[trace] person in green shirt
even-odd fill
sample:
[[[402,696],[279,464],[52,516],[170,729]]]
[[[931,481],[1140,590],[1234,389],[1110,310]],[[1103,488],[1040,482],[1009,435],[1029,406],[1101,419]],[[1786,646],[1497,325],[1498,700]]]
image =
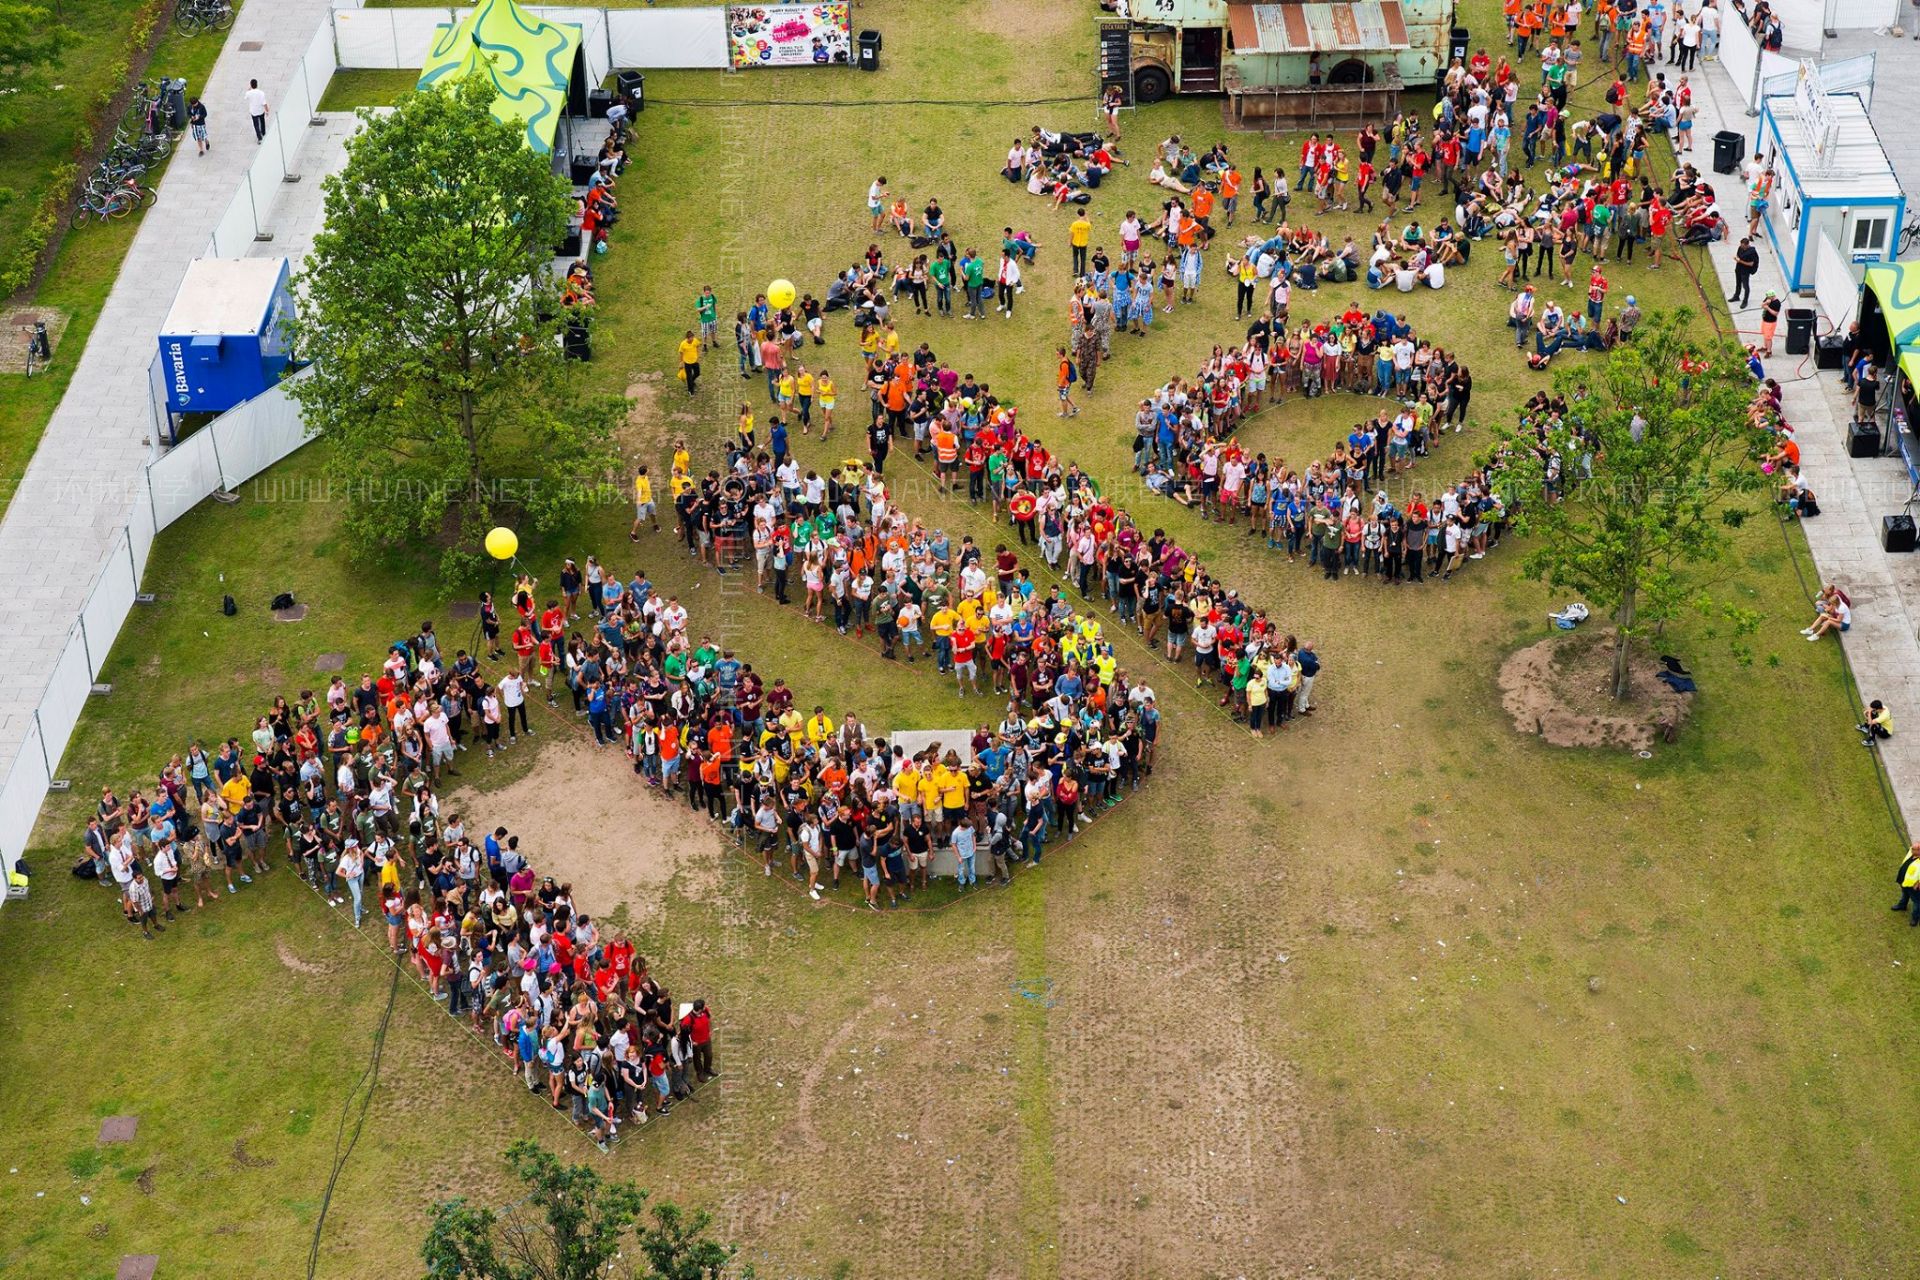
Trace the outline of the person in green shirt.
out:
[[[696,299],[696,308],[700,335],[704,343],[711,343],[717,335],[718,302],[712,286],[707,284]]]
[[[977,254],[970,251],[962,265],[962,277],[966,300],[965,318],[983,318],[984,260]]]
[[[953,277],[952,263],[946,257],[936,257],[928,270],[935,286],[935,300],[936,310],[942,315],[951,315],[951,288]]]
[[[1005,480],[1009,461],[1004,445],[996,445],[986,460],[987,485],[993,518],[997,519],[1000,499],[1005,491]]]

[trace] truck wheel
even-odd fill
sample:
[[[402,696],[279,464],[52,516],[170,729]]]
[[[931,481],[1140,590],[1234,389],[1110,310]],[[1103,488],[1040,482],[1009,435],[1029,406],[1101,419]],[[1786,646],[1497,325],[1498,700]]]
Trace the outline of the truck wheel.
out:
[[[1134,99],[1137,104],[1152,104],[1167,97],[1171,89],[1170,78],[1165,70],[1155,67],[1146,67],[1135,72],[1134,79]]]

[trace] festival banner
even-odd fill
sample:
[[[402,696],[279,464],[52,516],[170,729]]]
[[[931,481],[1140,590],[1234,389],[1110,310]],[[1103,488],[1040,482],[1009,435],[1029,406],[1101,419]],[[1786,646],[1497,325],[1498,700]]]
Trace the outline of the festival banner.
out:
[[[729,56],[732,68],[817,65],[851,65],[851,20],[849,3],[839,3],[727,6]]]

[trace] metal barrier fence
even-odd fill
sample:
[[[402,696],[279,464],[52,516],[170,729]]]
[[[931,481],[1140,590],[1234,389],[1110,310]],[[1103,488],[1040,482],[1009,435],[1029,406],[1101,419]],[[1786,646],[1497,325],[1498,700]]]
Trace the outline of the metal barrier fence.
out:
[[[216,491],[233,488],[297,450],[309,438],[300,411],[284,383],[220,417],[143,468],[131,513],[64,642],[62,652],[19,751],[0,787],[0,867],[10,874],[28,843],[42,803],[59,774],[60,762],[121,628],[134,606],[141,579],[157,534]]]

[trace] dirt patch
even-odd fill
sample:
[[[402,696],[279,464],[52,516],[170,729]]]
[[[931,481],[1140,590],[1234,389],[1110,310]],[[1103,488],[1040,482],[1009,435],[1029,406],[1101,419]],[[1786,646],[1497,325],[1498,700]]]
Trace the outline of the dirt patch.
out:
[[[73,360],[78,360],[79,350],[62,353],[61,340],[70,318],[63,312],[50,308],[36,306],[13,309],[8,314],[9,333],[6,341],[0,343],[0,372],[19,374],[25,373],[27,338],[23,330],[38,322],[47,325],[49,344],[56,361],[63,356]]]
[[[307,961],[294,952],[284,939],[276,939],[275,944],[277,958],[284,967],[295,973],[308,976],[324,975],[330,971],[328,966]]]
[[[255,1156],[248,1152],[244,1139],[236,1139],[230,1155],[231,1161],[235,1168],[254,1169],[271,1167],[275,1162],[270,1158]]]
[[[587,739],[550,741],[540,749],[531,768],[517,780],[482,795],[467,787],[448,799],[448,811],[466,814],[470,831],[504,825],[521,837],[522,849],[538,872],[574,884],[576,900],[593,916],[606,917],[625,905],[629,920],[640,923],[658,911],[660,895],[677,874],[687,875],[686,890],[698,897],[717,885],[722,848],[713,828],[682,802],[672,803],[631,773],[624,756],[613,747],[597,748]]]
[[[143,1169],[136,1179],[135,1185],[142,1194],[149,1196],[153,1195],[155,1190],[155,1175],[157,1168],[157,1164],[150,1164]]]
[[[1610,696],[1612,632],[1596,629],[1569,635],[1556,634],[1514,653],[1503,665],[1498,678],[1504,706],[1519,731],[1536,734],[1552,745],[1568,747],[1615,747],[1634,751],[1649,750],[1671,727],[1677,728],[1690,710],[1691,696],[1677,693],[1655,678],[1662,667],[1650,658],[1635,652],[1629,671],[1630,699],[1615,702]]]
[[[659,395],[662,377],[657,373],[636,374],[624,391],[630,406],[625,422],[616,434],[616,443],[622,452],[632,458],[645,457],[657,442],[653,440],[653,428],[659,420]]]

